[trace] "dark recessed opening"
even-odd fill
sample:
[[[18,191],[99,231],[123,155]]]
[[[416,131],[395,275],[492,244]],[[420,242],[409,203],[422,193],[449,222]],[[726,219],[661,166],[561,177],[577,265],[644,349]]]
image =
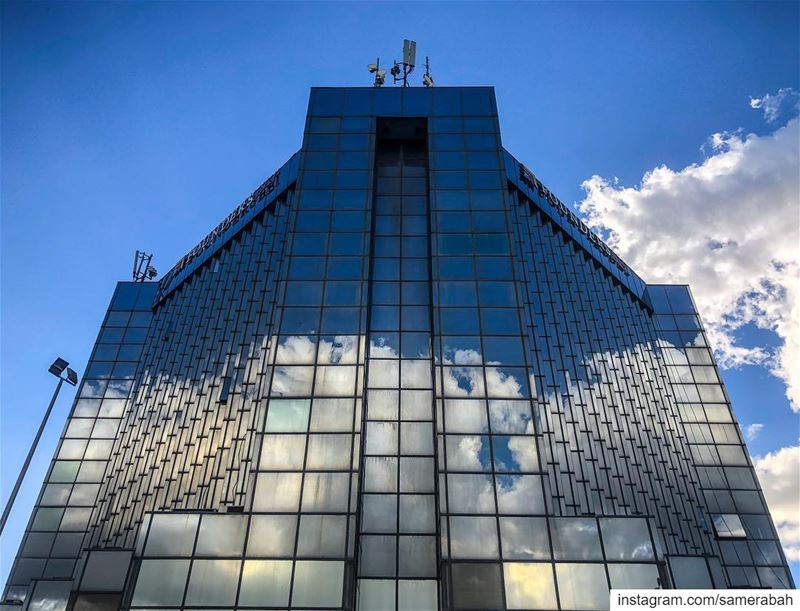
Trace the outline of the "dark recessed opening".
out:
[[[377,135],[380,140],[425,140],[427,133],[427,119],[423,117],[400,118],[394,117],[379,117],[377,120]]]

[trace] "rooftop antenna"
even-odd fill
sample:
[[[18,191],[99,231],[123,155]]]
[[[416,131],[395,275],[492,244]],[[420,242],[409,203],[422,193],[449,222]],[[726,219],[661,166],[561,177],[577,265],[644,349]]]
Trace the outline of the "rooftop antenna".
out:
[[[386,71],[381,69],[380,70],[379,58],[377,58],[375,64],[368,64],[368,71],[375,74],[375,79],[373,85],[375,87],[381,87],[385,83],[385,79]]]
[[[423,75],[422,82],[425,87],[434,87],[434,81],[430,74],[429,58],[426,56],[425,66],[426,70],[425,74]]]
[[[146,253],[143,251],[136,250],[132,276],[134,282],[143,282],[146,280],[152,280],[157,276],[158,272],[151,264],[153,255]]]
[[[396,60],[390,72],[392,75],[395,83],[402,82],[402,87],[408,87],[408,76],[414,71],[416,56],[416,42],[406,39],[404,39],[402,64],[398,64]]]

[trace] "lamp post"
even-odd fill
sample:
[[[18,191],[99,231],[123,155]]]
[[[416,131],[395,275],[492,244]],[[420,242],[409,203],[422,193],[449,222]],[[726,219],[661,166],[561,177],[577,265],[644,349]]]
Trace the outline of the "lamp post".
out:
[[[49,368],[48,371],[59,379],[58,383],[30,448],[9,498],[3,511],[2,518],[0,518],[0,536],[3,531],[18,492],[36,449],[62,385],[64,381],[73,386],[77,384],[78,379],[77,374],[74,370],[68,367],[69,363],[61,358],[57,358]]]

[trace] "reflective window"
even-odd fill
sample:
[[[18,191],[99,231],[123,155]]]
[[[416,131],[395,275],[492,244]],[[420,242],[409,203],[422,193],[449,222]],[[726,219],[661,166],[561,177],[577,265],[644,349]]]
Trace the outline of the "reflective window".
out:
[[[609,604],[609,590],[604,565],[600,564],[561,564],[555,564],[561,608],[567,610],[579,610],[607,609]]]
[[[376,533],[387,533],[395,532],[397,524],[397,497],[394,495],[387,495],[367,494],[362,497],[362,523],[361,528],[363,532]]]
[[[203,515],[200,524],[195,555],[222,556],[236,556],[242,554],[247,524],[246,517],[241,515]]]
[[[338,561],[297,561],[295,566],[294,583],[292,599],[292,605],[298,607],[322,607],[326,606],[337,607],[342,604],[343,579],[344,575],[344,562]]]
[[[674,587],[678,589],[706,589],[712,587],[712,583],[705,560],[703,557],[692,557],[668,556],[669,567],[672,574]]]
[[[603,556],[599,540],[597,522],[594,518],[558,518],[549,520],[555,560],[602,560]]]
[[[305,468],[314,470],[323,469],[347,469],[351,461],[350,457],[352,440],[351,435],[332,434],[310,435]]]
[[[497,520],[493,517],[466,517],[454,516],[449,518],[450,551],[451,557],[455,559],[480,558],[499,558],[497,530]]]
[[[298,506],[302,475],[298,473],[260,473],[257,478],[253,506],[254,511],[296,511]]]
[[[436,611],[438,608],[437,595],[437,581],[433,580],[403,580],[398,582],[398,611]]]
[[[504,514],[544,514],[544,502],[541,484],[541,477],[537,475],[507,475],[496,477],[498,512]]]
[[[400,510],[400,532],[433,532],[435,529],[435,500],[433,495],[411,495],[405,494],[400,496],[399,504]]]
[[[600,518],[600,526],[606,558],[610,560],[648,560],[655,559],[646,520],[639,518]]]
[[[346,518],[342,516],[318,515],[301,515],[300,522],[297,549],[297,556],[302,557],[334,557],[342,555],[344,551],[346,531]]]
[[[660,587],[660,580],[657,565],[651,564],[615,564],[609,563],[607,566],[612,589],[655,589]]]
[[[552,565],[548,563],[504,563],[503,568],[506,599],[506,608],[511,609],[552,609],[557,607]]]
[[[359,571],[361,576],[382,577],[393,577],[396,572],[396,538],[392,536],[380,535],[360,535],[360,549],[361,553]]]
[[[506,517],[499,520],[503,557],[507,559],[550,559],[550,546],[546,518]]]
[[[306,436],[302,435],[268,435],[263,436],[259,467],[264,470],[302,470],[305,455]]]
[[[71,582],[53,582],[41,581],[36,584],[35,589],[27,605],[27,609],[38,611],[65,611],[70,597]]]
[[[305,512],[323,511],[328,512],[347,512],[350,476],[346,473],[310,473],[305,476],[303,488],[302,509]]]
[[[357,597],[358,601],[357,608],[358,611],[373,611],[382,609],[391,610],[395,609],[395,580],[367,579],[359,579]]]
[[[297,520],[295,515],[252,515],[250,522],[250,527],[248,537],[247,556],[286,557],[292,556],[294,551],[295,535]]]
[[[307,430],[310,407],[310,400],[280,400],[272,399],[269,404],[266,423],[266,431],[271,432],[299,432]],[[290,371],[293,371],[300,368],[291,368]]]
[[[190,579],[187,591],[185,604],[192,605],[215,606],[213,605],[228,606],[234,604],[238,585],[241,561],[237,560],[209,560],[195,559],[192,564]]]
[[[151,556],[191,556],[193,548],[199,519],[198,514],[153,514],[144,555]]]
[[[746,537],[746,533],[740,518],[737,514],[719,514],[711,516],[716,536],[722,538],[742,538]]]
[[[240,606],[270,607],[274,606],[278,607],[288,605],[292,565],[292,561],[270,560],[245,560],[243,565],[241,585],[238,602]]]
[[[398,575],[402,577],[436,577],[436,536],[401,536],[398,540]]]
[[[190,560],[170,560],[144,559],[141,563],[131,604],[145,606],[180,606],[182,602],[189,568]]]
[[[499,564],[471,564],[453,563],[451,567],[451,574],[454,608],[481,609],[488,609],[502,607],[501,569]]]

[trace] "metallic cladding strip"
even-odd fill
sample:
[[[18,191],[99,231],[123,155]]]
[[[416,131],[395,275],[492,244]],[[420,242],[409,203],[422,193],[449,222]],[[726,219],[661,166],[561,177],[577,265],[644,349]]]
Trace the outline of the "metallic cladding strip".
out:
[[[504,149],[506,179],[528,199],[546,214],[615,278],[652,311],[652,307],[646,295],[646,283],[596,234],[567,206],[559,199],[525,166]]]

